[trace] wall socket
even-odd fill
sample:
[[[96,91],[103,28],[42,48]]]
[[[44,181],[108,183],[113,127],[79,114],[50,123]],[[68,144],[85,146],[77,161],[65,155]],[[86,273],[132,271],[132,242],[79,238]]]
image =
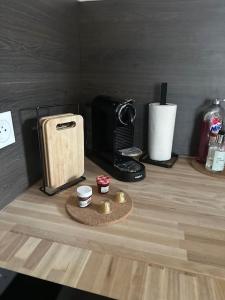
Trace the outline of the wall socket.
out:
[[[5,147],[11,144],[15,143],[15,138],[13,124],[12,120],[11,111],[7,111],[9,112],[0,113],[0,149]]]

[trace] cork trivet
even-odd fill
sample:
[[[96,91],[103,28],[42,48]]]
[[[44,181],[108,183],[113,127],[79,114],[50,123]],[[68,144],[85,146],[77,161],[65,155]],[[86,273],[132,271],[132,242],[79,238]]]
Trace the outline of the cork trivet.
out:
[[[213,177],[221,178],[225,178],[225,170],[221,172],[213,172],[209,171],[205,168],[205,164],[202,164],[197,161],[195,160],[197,159],[193,159],[191,162],[191,164],[195,170],[196,170],[206,175]]]
[[[93,192],[92,201],[90,205],[84,208],[80,208],[77,202],[77,198],[75,194],[69,197],[66,203],[66,209],[69,215],[75,220],[79,222],[87,225],[94,226],[112,223],[116,223],[125,218],[131,213],[133,204],[132,205],[132,200],[128,194],[112,185],[110,185],[110,191],[106,194],[99,194],[96,186],[92,186]],[[110,201],[112,213],[108,214],[103,214],[99,212],[99,207],[101,203],[106,200]],[[122,204],[116,203],[114,199],[116,192],[122,192],[125,194],[126,202]]]

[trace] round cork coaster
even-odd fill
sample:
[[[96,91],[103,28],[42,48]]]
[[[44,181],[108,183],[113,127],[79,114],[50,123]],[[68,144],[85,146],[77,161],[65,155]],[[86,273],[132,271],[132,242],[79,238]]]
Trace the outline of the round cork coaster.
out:
[[[195,170],[196,170],[206,175],[213,177],[221,178],[225,178],[225,170],[221,172],[213,172],[209,171],[205,168],[205,164],[202,164],[197,161],[195,160],[197,159],[192,159],[191,164]]]
[[[112,185],[110,185],[110,191],[106,194],[99,194],[96,186],[92,186],[93,191],[92,200],[91,204],[85,208],[81,208],[78,206],[76,194],[69,197],[66,203],[66,209],[69,215],[75,220],[79,222],[87,225],[94,226],[112,223],[116,223],[125,218],[131,213],[133,205],[132,200],[128,194]],[[110,202],[111,212],[108,214],[104,214],[100,212],[100,204],[106,200]],[[121,204],[115,202],[114,199],[116,192],[123,192],[125,195],[126,202]]]

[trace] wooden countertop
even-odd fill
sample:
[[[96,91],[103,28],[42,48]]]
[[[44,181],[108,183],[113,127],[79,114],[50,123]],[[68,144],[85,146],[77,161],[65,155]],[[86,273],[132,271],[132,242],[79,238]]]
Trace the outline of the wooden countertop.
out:
[[[64,207],[66,200],[71,194],[74,188],[70,189],[52,197],[45,196],[39,189],[39,184],[33,186],[17,198],[0,212],[0,266],[19,272],[78,288],[87,291],[118,299],[177,300],[175,299],[192,300],[225,299],[225,241],[225,183],[223,179],[213,178],[199,173],[192,168],[188,159],[180,159],[171,170],[147,165],[147,178],[143,181],[136,183],[127,183],[119,182],[113,179],[113,183],[130,193],[134,201],[134,208],[132,214],[125,220],[117,224],[99,227],[89,227],[75,222],[67,214]],[[98,166],[87,160],[86,165],[87,184],[94,184],[96,175],[103,173]]]

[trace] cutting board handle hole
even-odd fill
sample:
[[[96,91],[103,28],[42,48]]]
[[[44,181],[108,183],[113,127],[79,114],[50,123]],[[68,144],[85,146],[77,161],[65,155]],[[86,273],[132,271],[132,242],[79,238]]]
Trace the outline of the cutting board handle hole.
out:
[[[74,127],[76,126],[76,122],[72,121],[70,122],[60,123],[56,125],[56,129],[58,130],[62,130]]]

